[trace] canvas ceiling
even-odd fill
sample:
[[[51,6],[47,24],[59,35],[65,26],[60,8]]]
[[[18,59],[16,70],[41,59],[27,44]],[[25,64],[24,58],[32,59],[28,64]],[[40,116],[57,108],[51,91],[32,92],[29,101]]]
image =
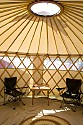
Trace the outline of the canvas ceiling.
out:
[[[27,6],[31,3],[35,1],[36,0],[0,0],[0,52],[6,51],[9,52],[19,52],[28,53],[55,54],[83,54],[83,0],[74,1],[70,0],[71,1],[63,0],[53,0],[62,6],[63,7],[63,11],[60,15],[51,17],[40,17],[32,14],[27,10]]]

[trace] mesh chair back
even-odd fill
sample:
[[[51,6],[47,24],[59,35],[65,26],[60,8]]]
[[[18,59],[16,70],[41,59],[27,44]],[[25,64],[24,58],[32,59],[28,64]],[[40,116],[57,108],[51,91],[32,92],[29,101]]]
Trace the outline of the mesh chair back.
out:
[[[73,79],[67,78],[66,80],[66,84],[69,92],[76,93],[78,93],[81,86],[81,82],[82,84],[81,79]]]
[[[6,88],[6,93],[10,93],[10,91],[14,89],[15,85],[16,85],[17,77],[13,77],[9,78],[5,78],[4,80],[4,84]]]

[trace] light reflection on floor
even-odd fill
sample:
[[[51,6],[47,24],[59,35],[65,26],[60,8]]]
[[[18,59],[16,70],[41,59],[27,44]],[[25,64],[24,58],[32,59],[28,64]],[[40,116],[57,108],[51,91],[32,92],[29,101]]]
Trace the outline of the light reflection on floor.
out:
[[[58,112],[62,112],[70,110],[70,108],[66,107],[63,108],[65,109],[53,110],[55,109],[47,110],[44,109],[38,113],[39,114],[35,116],[32,120],[34,120],[41,117],[45,115],[54,114]]]

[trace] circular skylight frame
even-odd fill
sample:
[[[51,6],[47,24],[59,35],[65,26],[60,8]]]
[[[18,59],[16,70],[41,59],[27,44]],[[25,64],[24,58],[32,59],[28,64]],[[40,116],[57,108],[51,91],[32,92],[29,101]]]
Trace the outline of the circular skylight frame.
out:
[[[58,15],[62,12],[62,6],[61,5],[56,3],[57,2],[49,1],[40,1],[32,3],[28,6],[28,8],[26,9],[30,10],[28,11],[35,15],[43,17],[50,17]],[[58,11],[54,13],[54,9],[56,8],[53,7],[57,7],[58,9]],[[46,6],[48,9],[50,11],[47,11],[49,12],[45,11],[45,4]],[[49,7],[47,7],[48,5],[52,8],[50,10]],[[39,10],[41,9],[39,8],[43,8],[43,10]],[[53,10],[53,13],[48,13],[51,12],[52,12]],[[44,6],[42,7],[40,6],[42,5]],[[39,7],[36,6],[39,5]],[[35,8],[36,7],[36,9],[32,9]],[[37,11],[38,9],[38,13]],[[55,11],[56,11],[57,10],[55,10]],[[44,4],[43,4],[43,3],[44,3]]]

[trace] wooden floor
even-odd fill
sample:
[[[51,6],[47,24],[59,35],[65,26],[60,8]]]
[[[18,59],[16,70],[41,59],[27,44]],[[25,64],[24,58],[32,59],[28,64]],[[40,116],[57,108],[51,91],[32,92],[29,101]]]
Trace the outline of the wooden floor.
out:
[[[61,101],[53,99],[50,99],[49,102],[49,107],[47,103],[47,98],[40,98],[42,97],[34,99],[34,105],[32,105],[32,99],[30,98],[23,98],[23,102],[25,103],[25,107],[21,102],[15,102],[11,104],[13,105],[9,104],[8,104],[5,106],[1,104],[4,102],[0,101],[0,125],[19,125],[19,123],[23,120],[32,116],[37,117],[35,116],[51,115],[49,114],[56,116],[58,116],[65,119],[69,122],[70,122],[71,125],[83,125],[83,107],[81,106],[76,106],[76,112],[74,112],[70,109],[75,107],[72,105],[73,106],[68,105],[64,105],[64,108],[60,108]],[[13,111],[13,107],[16,107],[15,111],[14,109]]]

